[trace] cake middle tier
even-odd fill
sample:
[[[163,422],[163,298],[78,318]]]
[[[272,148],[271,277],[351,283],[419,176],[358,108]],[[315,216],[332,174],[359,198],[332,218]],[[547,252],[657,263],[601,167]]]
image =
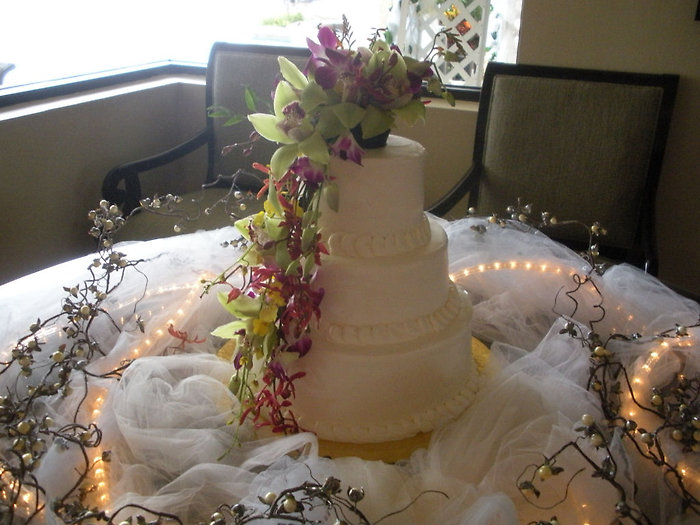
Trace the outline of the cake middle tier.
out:
[[[448,278],[447,237],[443,228],[434,221],[430,221],[430,241],[425,245],[401,255],[369,258],[354,258],[329,255],[324,257],[315,280],[315,285],[325,290],[321,308],[322,312],[320,323],[321,329],[327,328],[334,324],[355,325],[361,326],[403,322],[428,316],[439,310],[447,303],[451,283]]]

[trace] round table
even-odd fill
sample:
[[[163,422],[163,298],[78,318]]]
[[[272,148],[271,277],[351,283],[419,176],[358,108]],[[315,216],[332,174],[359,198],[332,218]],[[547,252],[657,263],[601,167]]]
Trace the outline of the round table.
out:
[[[344,486],[362,487],[365,495],[359,506],[371,522],[404,507],[381,523],[488,524],[547,522],[556,516],[559,523],[609,523],[615,516],[622,489],[634,511],[637,504],[653,523],[694,523],[698,515],[684,514],[662,468],[654,466],[621,432],[608,432],[591,371],[603,360],[620,362],[620,415],[637,423],[636,440],[660,425],[652,410],[669,398],[665,389],[681,372],[691,379],[698,375],[700,305],[673,293],[659,281],[628,265],[617,265],[601,275],[592,274],[584,259],[538,232],[518,225],[501,228],[477,217],[443,224],[450,239],[449,255],[451,278],[470,292],[474,306],[473,335],[490,346],[490,353],[475,402],[459,417],[434,431],[424,445],[395,464],[352,457],[324,458],[314,434],[259,438],[250,426],[231,425],[233,398],[226,386],[233,367],[215,356],[218,343],[208,333],[229,320],[213,294],[202,294],[202,279],[211,278],[236,259],[236,248],[221,244],[238,236],[233,227],[143,242],[122,242],[113,248],[126,263],[123,280],[105,300],[89,331],[100,350],[70,386],[36,404],[35,424],[48,414],[54,422],[51,429],[100,428],[101,442],[94,447],[90,435],[82,437],[89,448],[46,434],[46,450],[31,472],[46,494],[39,499],[49,503],[36,522],[59,523],[48,508],[78,482],[93,489],[87,499],[110,514],[128,504],[115,521],[148,509],[179,516],[183,523],[207,522],[219,504],[243,502],[248,508],[266,509],[259,496],[330,476],[340,479]],[[70,338],[64,308],[81,297],[83,283],[94,278],[93,255],[48,268],[0,287],[1,361],[10,362],[18,341],[25,341],[33,323],[43,324],[33,336],[44,351],[35,354],[32,376],[26,377],[16,363],[0,375],[3,393],[28,392],[59,357],[54,353]],[[693,495],[700,497],[700,465],[695,451],[685,451],[669,430],[658,432],[670,463]],[[607,341],[605,356],[597,356],[572,333],[585,334],[593,330]],[[25,485],[15,510],[17,524],[24,509],[32,509],[38,494]],[[614,465],[613,482],[596,474],[594,465]],[[6,425],[2,447],[11,449],[19,434]],[[23,456],[9,451],[3,457],[16,463]],[[78,475],[87,460],[91,466],[84,480]],[[594,439],[592,429],[601,429],[603,443]],[[541,494],[536,498],[526,481]]]

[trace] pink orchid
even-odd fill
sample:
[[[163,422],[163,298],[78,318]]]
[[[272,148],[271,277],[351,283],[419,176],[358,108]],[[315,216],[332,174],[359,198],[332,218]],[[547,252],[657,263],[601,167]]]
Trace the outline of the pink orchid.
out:
[[[362,165],[362,158],[364,151],[359,145],[351,133],[347,133],[337,138],[335,142],[331,146],[332,153],[343,160],[349,160],[357,164]]]
[[[301,338],[287,348],[286,352],[298,353],[299,357],[302,357],[308,353],[311,348],[312,344],[312,340],[308,335]]]
[[[290,168],[293,173],[303,181],[316,186],[322,183],[325,178],[325,173],[322,166],[312,161],[307,157],[298,157],[294,162]]]

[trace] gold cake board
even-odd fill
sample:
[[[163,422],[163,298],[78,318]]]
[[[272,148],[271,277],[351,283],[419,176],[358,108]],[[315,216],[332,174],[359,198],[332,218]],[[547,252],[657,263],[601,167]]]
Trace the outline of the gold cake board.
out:
[[[428,446],[432,432],[418,434],[402,440],[374,443],[358,443],[338,442],[319,439],[319,455],[323,457],[337,458],[344,457],[357,457],[371,461],[383,461],[389,463],[394,463],[400,460],[408,458],[414,451]],[[483,343],[472,336],[472,355],[479,374],[483,374],[489,361],[490,349]]]

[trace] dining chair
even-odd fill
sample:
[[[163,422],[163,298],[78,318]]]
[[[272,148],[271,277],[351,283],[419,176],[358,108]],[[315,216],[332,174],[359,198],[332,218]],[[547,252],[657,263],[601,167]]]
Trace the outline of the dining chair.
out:
[[[217,42],[212,47],[207,65],[205,96],[206,125],[190,139],[163,152],[116,166],[103,178],[102,197],[119,206],[125,216],[140,206],[142,195],[141,178],[148,175],[150,171],[168,164],[207,146],[207,165],[202,167],[201,182],[206,188],[182,196],[185,203],[204,199],[201,208],[226,195],[232,187],[231,178],[235,174],[235,189],[257,192],[262,185],[261,174],[255,174],[251,168],[252,158],[245,157],[238,152],[222,156],[222,150],[228,145],[246,143],[253,128],[248,122],[226,126],[227,118],[213,118],[211,108],[225,108],[232,114],[245,115],[251,112],[245,100],[245,87],[249,88],[261,101],[270,101],[279,73],[278,56],[285,56],[303,68],[310,54],[307,49],[299,48]],[[138,217],[131,216],[126,225],[131,227],[130,238],[148,238],[173,234],[173,220],[141,212]],[[258,140],[254,150],[256,159],[270,159],[276,145],[264,140]],[[222,226],[228,223],[226,216],[194,222],[196,226],[206,223]],[[158,195],[166,195],[170,190],[164,186]],[[217,178],[221,175],[226,179],[217,184]],[[173,171],[171,177],[184,176]],[[260,107],[259,111],[268,111],[267,107]]]
[[[560,224],[569,218],[590,225],[599,222],[608,233],[600,238],[599,250],[602,257],[635,264],[656,276],[658,266],[655,239],[655,197],[678,81],[678,75],[618,72],[493,62],[487,66],[480,96],[472,164],[471,168],[447,194],[427,210],[437,215],[450,218],[461,215],[457,210],[464,201],[479,214],[507,216],[507,206],[532,204],[533,218],[546,211],[557,217]],[[586,249],[589,239],[587,229],[558,226],[545,229],[549,235],[575,249]]]

